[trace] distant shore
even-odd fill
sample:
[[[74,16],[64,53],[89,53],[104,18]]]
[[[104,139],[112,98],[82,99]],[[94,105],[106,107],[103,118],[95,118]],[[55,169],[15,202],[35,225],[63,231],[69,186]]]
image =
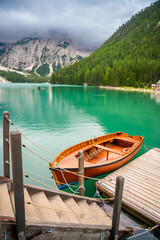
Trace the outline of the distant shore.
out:
[[[115,90],[130,91],[145,92],[154,92],[154,90],[152,89],[145,89],[139,88],[125,87],[120,87],[106,86],[99,86],[99,88],[104,89]]]

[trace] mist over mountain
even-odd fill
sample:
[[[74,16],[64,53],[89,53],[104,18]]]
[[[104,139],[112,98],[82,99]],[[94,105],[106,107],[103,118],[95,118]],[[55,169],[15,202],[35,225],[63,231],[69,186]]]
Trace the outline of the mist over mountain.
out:
[[[90,53],[89,51],[81,50],[77,49],[73,44],[71,40],[61,40],[62,36],[57,35],[54,39],[52,38],[48,38],[28,37],[14,43],[10,44],[0,42],[0,65],[7,68],[21,71],[25,71],[39,75],[49,75],[53,72],[55,72],[60,69],[81,59],[89,55]]]
[[[52,74],[51,83],[80,84],[99,85],[122,86],[143,87],[147,87],[151,86],[151,83],[156,83],[160,78],[160,1],[157,1],[149,7],[143,9],[138,13],[132,16],[130,20],[117,29],[113,35],[98,49],[88,57],[73,65],[59,71],[56,74]]]

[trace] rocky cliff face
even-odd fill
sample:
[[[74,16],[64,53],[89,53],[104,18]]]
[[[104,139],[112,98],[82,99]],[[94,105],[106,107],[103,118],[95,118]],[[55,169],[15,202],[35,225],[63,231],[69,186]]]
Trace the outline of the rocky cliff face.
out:
[[[60,69],[81,59],[90,55],[90,52],[86,51],[79,50],[75,48],[71,41],[63,40],[57,43],[54,39],[32,38],[26,38],[13,44],[8,48],[4,48],[0,57],[0,65],[8,68],[27,71],[40,75],[47,75]]]

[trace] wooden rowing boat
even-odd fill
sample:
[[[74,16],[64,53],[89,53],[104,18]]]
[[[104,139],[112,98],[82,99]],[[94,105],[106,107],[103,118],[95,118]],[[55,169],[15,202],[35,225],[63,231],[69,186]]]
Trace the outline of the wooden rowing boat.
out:
[[[74,183],[78,181],[78,176],[76,175],[78,172],[78,151],[83,150],[84,152],[84,175],[88,177],[95,177],[112,171],[120,167],[132,159],[138,152],[142,146],[144,138],[139,136],[131,136],[125,133],[121,132],[117,132],[115,133],[109,134],[92,139],[82,142],[70,147],[63,151],[54,159],[53,163],[50,163],[50,168],[51,170],[57,185],[60,188],[64,187],[64,184],[69,183]]]

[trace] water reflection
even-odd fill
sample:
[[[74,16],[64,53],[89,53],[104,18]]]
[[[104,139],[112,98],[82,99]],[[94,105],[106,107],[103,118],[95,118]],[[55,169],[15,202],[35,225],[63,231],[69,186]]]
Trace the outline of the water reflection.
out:
[[[154,99],[156,103],[160,103],[160,92],[154,92],[150,94],[151,99]]]

